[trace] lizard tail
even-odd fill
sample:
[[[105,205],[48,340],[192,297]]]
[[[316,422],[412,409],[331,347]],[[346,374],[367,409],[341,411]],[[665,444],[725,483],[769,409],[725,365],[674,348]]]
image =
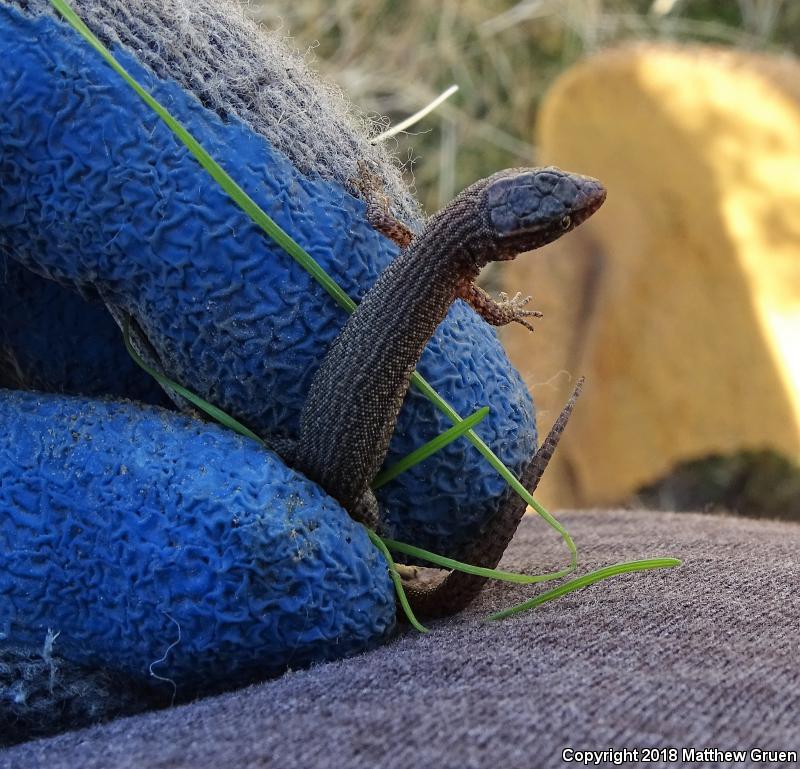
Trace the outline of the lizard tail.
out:
[[[483,577],[452,571],[431,586],[420,587],[411,582],[403,583],[414,613],[420,616],[431,618],[446,616],[459,612],[475,598],[487,580]],[[512,489],[508,489],[498,511],[483,529],[477,541],[468,552],[464,560],[473,565],[488,568],[496,567],[516,531],[527,505]],[[585,378],[581,377],[576,384],[572,394],[541,445],[522,473],[519,480],[529,493],[533,494],[554,453],[582,390]]]

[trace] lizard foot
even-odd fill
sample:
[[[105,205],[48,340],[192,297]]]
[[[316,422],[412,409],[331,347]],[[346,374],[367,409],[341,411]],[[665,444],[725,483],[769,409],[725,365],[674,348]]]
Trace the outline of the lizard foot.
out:
[[[530,301],[531,297],[523,297],[520,292],[511,298],[505,293],[501,292],[497,300],[493,299],[488,293],[474,283],[461,283],[457,291],[457,295],[469,303],[484,320],[493,325],[498,326],[505,325],[512,322],[516,322],[533,331],[533,326],[524,318],[533,317],[538,318],[543,317],[541,312],[534,310],[524,310],[525,305]]]
[[[520,291],[510,298],[505,292],[500,292],[496,303],[502,312],[511,314],[511,320],[506,322],[517,322],[532,331],[534,330],[533,326],[523,319],[527,317],[532,317],[539,318],[543,317],[543,313],[536,310],[526,310],[522,308],[531,300],[531,296],[523,297]]]
[[[403,582],[404,587],[408,589],[417,590],[433,589],[437,584],[441,582],[444,576],[451,572],[437,568],[400,564],[395,564],[395,567]]]
[[[418,566],[395,563],[395,569],[405,584],[406,583],[416,582],[420,570]]]

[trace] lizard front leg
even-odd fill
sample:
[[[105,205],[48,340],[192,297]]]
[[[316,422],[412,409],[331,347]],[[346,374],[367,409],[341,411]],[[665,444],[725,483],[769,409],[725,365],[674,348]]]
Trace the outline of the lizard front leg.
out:
[[[502,326],[512,322],[516,322],[533,331],[533,326],[524,319],[530,317],[538,318],[543,317],[541,312],[534,310],[524,310],[524,306],[530,301],[531,297],[524,297],[518,292],[514,297],[510,298],[503,291],[499,295],[499,301],[492,298],[487,292],[471,281],[463,280],[458,285],[456,295],[471,305],[480,316],[491,325]]]
[[[373,228],[394,242],[402,249],[406,248],[414,238],[414,233],[407,226],[391,215],[386,198],[382,195],[377,197],[369,197],[367,204],[367,219]]]
[[[361,194],[367,206],[366,215],[367,220],[374,229],[397,244],[401,249],[405,249],[411,242],[415,236],[414,232],[390,213],[389,199],[383,190],[380,182],[363,161],[358,163],[359,175],[355,181],[355,185]]]

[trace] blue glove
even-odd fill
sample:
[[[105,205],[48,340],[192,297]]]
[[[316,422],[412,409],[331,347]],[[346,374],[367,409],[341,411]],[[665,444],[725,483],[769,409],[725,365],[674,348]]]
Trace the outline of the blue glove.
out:
[[[0,38],[5,65],[0,73],[0,248],[32,271],[98,297],[118,313],[129,313],[147,338],[146,349],[164,373],[239,419],[265,438],[293,438],[311,378],[346,317],[317,283],[235,206],[147,106],[72,29],[48,13],[33,17],[17,8],[16,3],[0,2]],[[365,220],[365,205],[334,180],[299,171],[288,158],[232,113],[224,121],[177,82],[156,77],[126,46],[113,48],[119,61],[183,123],[271,217],[305,247],[354,299],[359,299],[396,253],[396,246],[375,232]],[[426,350],[418,369],[462,415],[489,403],[492,410],[477,431],[513,471],[518,472],[534,451],[535,433],[532,405],[526,388],[508,362],[494,331],[458,300]],[[461,440],[380,490],[384,531],[396,538],[456,557],[496,509],[506,484],[466,440]],[[401,414],[387,462],[392,463],[451,425],[420,393],[411,392]]]
[[[0,637],[19,645],[40,648],[50,629],[59,633],[55,649],[73,663],[110,669],[144,680],[153,674],[173,682],[180,693],[229,686],[313,662],[354,654],[385,640],[395,623],[395,601],[384,558],[370,543],[365,532],[335,501],[260,445],[223,428],[152,407],[0,389],[0,540],[3,544],[0,574]]]
[[[0,254],[0,387],[93,396],[115,396],[167,407],[171,405],[169,398],[156,382],[137,365],[120,342],[120,330],[100,301],[86,301],[75,291],[34,274],[15,261]]]
[[[43,0],[0,0],[0,250],[9,261],[0,267],[1,361],[15,361],[0,377],[5,386],[124,396],[159,404],[164,397],[132,369],[108,315],[76,295],[101,302],[118,318],[133,317],[143,352],[164,373],[236,417],[269,441],[294,438],[310,381],[347,316],[318,284],[236,207],[148,107]],[[19,578],[13,613],[0,618],[0,630],[15,644],[40,644],[47,628],[61,630],[59,645],[72,660],[143,674],[170,649],[154,672],[184,684],[240,677],[368,648],[390,633],[394,604],[384,562],[339,506],[273,454],[222,429],[140,406],[2,392],[0,412],[14,437],[0,450],[0,478],[14,479],[0,496],[5,547],[0,570]],[[240,98],[225,109],[203,90],[201,69],[181,70],[181,50],[163,71],[142,34],[157,35],[171,23],[167,3],[160,27],[149,18],[155,3],[129,2],[123,15],[114,2],[76,2],[108,40],[121,64],[179,119],[267,213],[311,254],[351,297],[358,301],[398,250],[366,223],[364,203],[343,174],[303,166],[298,140],[277,146],[284,115],[268,109],[260,115],[272,128],[260,130]],[[418,370],[463,415],[489,403],[492,411],[476,430],[515,473],[532,456],[536,437],[531,399],[491,329],[459,300],[424,353]],[[506,484],[463,438],[379,490],[382,530],[396,539],[458,557],[497,508]],[[420,393],[408,394],[386,463],[391,464],[451,425]],[[203,0],[210,41],[251,55],[254,78],[268,62],[244,37],[233,47],[225,39],[242,25]],[[337,122],[330,158],[352,168],[373,150],[351,125]],[[282,76],[310,100],[297,108],[329,121],[312,78],[290,66]],[[23,315],[15,303],[22,295],[34,297]]]

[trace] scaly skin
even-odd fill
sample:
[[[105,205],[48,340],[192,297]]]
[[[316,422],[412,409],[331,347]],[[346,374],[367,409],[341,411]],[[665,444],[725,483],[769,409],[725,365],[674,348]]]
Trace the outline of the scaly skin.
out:
[[[503,170],[468,187],[443,209],[429,219],[424,228],[377,279],[330,348],[313,381],[301,418],[300,434],[291,463],[340,501],[353,517],[373,527],[377,522],[377,506],[369,486],[383,463],[411,375],[426,344],[456,298],[481,294],[470,289],[481,268],[492,261],[505,261],[557,239],[593,214],[605,200],[605,190],[597,180],[552,168]],[[491,322],[503,323],[533,314],[515,305],[488,306],[483,293],[475,308]],[[493,525],[505,529],[511,524],[492,521],[483,538],[494,538]],[[528,469],[536,475],[543,455],[539,451]],[[492,547],[480,558],[492,560],[498,547]],[[500,556],[511,535],[497,532],[503,541]],[[516,511],[518,505],[509,497],[505,506]],[[507,518],[504,509],[494,519]]]

